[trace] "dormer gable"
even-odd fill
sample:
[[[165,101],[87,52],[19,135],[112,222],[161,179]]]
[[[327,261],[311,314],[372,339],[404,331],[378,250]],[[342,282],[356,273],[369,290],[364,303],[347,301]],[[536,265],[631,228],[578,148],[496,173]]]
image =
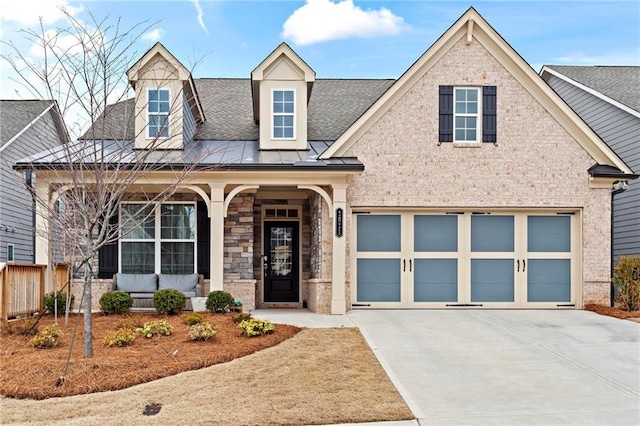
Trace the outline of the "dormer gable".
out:
[[[129,82],[135,91],[135,149],[183,149],[184,145],[193,138],[198,124],[202,123],[205,119],[191,74],[159,41],[141,57],[127,72]]]
[[[286,43],[282,43],[261,62],[251,73],[253,109],[254,121],[260,125],[260,149],[307,149],[307,108],[316,74]]]

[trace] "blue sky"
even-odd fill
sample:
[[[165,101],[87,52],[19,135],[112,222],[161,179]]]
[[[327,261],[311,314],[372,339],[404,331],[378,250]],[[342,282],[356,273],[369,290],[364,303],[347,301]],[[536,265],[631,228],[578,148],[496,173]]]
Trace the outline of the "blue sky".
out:
[[[189,69],[197,58],[200,62],[193,70],[193,77],[249,77],[250,73],[280,42],[285,41],[316,71],[318,78],[397,78],[470,6],[474,7],[538,73],[543,64],[592,65],[640,65],[640,1],[475,1],[369,1],[347,0],[269,1],[225,1],[195,0],[169,1],[96,1],[50,0],[21,0],[0,2],[0,40],[14,42],[27,55],[32,47],[17,30],[38,27],[38,16],[42,16],[45,29],[53,29],[65,23],[55,6],[66,7],[77,19],[86,20],[90,11],[96,17],[114,23],[121,17],[121,28],[128,28],[143,21],[151,28],[134,44],[139,56],[157,41],[161,42]],[[6,64],[0,63],[0,98],[27,97],[10,80],[12,73]],[[6,53],[6,46],[1,46],[0,52]]]

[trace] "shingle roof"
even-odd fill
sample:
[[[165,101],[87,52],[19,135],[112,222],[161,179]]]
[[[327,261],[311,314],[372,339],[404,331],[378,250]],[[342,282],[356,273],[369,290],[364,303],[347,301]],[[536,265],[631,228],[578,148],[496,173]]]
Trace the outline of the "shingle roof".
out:
[[[567,66],[547,65],[546,67],[552,69],[581,84],[599,92],[606,96],[627,106],[637,111],[640,111],[640,66]]]
[[[36,118],[46,109],[51,105],[53,101],[45,100],[0,100],[0,147],[2,147]]]
[[[317,79],[314,83],[308,107],[308,141],[333,141],[353,123],[393,84],[395,80],[385,79],[370,80],[362,79]],[[194,81],[207,120],[200,125],[195,137],[201,140],[250,141],[259,139],[259,127],[253,120],[251,79],[203,78]],[[104,128],[99,120],[84,136],[85,138],[126,139],[133,139],[134,133],[132,116],[133,112],[133,98],[111,106],[110,113],[105,116]]]

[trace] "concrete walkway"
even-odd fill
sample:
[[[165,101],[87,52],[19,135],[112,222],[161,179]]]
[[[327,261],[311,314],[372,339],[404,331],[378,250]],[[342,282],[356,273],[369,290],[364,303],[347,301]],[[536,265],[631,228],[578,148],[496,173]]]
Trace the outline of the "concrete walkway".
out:
[[[360,329],[390,377],[418,419],[419,424],[440,425],[548,425],[563,424],[586,425],[640,425],[640,324],[597,315],[587,311],[519,310],[421,310],[405,311],[383,310],[354,310],[346,314]]]

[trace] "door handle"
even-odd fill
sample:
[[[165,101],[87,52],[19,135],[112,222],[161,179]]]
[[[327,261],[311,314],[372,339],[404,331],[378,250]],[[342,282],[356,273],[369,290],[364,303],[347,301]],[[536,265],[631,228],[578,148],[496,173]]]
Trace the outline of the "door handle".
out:
[[[409,262],[409,270],[411,273],[412,269],[412,259],[410,259]]]
[[[523,259],[523,272],[525,272],[526,266],[526,260]]]
[[[517,272],[519,272],[520,264],[519,258],[517,261]]]
[[[403,272],[407,271],[406,270],[406,261],[407,260],[403,259]]]

